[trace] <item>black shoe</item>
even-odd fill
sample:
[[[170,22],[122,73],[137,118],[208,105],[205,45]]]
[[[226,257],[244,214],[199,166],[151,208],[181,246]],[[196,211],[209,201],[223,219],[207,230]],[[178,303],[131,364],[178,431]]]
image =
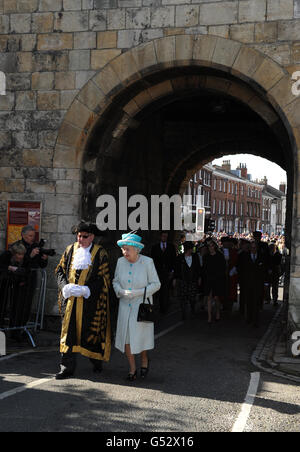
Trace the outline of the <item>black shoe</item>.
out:
[[[74,372],[69,371],[65,369],[66,370],[61,370],[57,375],[56,373],[55,379],[57,380],[61,380],[65,379],[70,378],[74,375]]]
[[[99,361],[99,364],[94,364],[93,367],[93,372],[96,373],[101,373],[102,371],[102,363],[103,362]]]
[[[137,378],[137,370],[133,373],[129,373],[127,377],[127,381],[131,381],[131,382],[136,380]]]
[[[146,367],[141,367],[140,371],[140,375],[142,379],[145,379],[147,377],[149,370],[149,366],[150,362],[148,358],[148,366]]]

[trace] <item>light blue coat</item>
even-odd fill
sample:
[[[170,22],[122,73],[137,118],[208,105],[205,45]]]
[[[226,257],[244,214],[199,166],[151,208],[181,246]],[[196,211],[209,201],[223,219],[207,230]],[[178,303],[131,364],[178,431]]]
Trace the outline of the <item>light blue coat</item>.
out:
[[[147,296],[153,304],[152,295],[159,290],[161,285],[152,259],[143,255],[139,255],[138,261],[131,265],[125,257],[121,257],[117,263],[113,285],[116,295],[120,299],[118,315],[115,345],[121,352],[125,352],[125,343],[130,343],[131,353],[137,354],[145,350],[149,350],[154,348],[154,323],[137,322],[137,318],[139,307],[143,300],[144,290],[147,286]]]

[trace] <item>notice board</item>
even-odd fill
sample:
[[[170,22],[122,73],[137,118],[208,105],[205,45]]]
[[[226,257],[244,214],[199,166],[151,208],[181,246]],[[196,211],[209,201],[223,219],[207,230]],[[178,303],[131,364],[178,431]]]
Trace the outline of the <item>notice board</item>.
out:
[[[7,214],[7,224],[6,245],[6,249],[8,246],[16,241],[21,239],[21,231],[24,226],[29,225],[33,226],[36,232],[36,241],[39,241],[40,232],[41,216],[41,202],[21,201],[8,201]]]

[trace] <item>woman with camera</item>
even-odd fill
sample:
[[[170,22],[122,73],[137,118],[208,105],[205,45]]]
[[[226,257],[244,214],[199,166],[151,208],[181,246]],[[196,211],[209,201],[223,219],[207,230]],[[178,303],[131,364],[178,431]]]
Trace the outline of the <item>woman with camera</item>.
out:
[[[149,362],[147,351],[154,348],[154,323],[138,322],[138,315],[139,307],[143,300],[146,287],[146,296],[153,304],[152,295],[159,290],[161,285],[152,259],[142,255],[140,253],[144,246],[141,242],[141,237],[134,233],[122,234],[122,239],[117,242],[118,246],[122,249],[123,256],[118,260],[114,278],[113,285],[116,295],[120,299],[119,306],[115,346],[122,352],[125,352],[129,363],[129,373],[127,379],[133,382],[137,377],[137,372],[135,359],[135,355],[141,353],[141,368],[140,372],[141,378],[145,378],[149,370]]]

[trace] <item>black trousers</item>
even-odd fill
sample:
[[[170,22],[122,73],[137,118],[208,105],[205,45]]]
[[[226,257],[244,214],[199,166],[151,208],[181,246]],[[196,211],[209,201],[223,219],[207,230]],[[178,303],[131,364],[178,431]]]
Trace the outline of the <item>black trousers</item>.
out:
[[[259,317],[261,306],[261,296],[263,289],[263,283],[260,283],[253,281],[253,284],[247,285],[246,290],[247,290],[245,298],[246,318],[247,323],[250,323],[255,325],[259,325]]]
[[[71,372],[69,373],[74,373],[76,368],[77,360],[77,353],[73,353],[72,351],[69,351],[66,353],[61,354],[61,370]],[[101,370],[102,368],[102,361],[90,358],[89,359],[95,370],[96,369]]]
[[[166,313],[168,309],[169,305],[169,293],[171,285],[172,279],[170,276],[170,274],[167,270],[163,270],[158,274],[161,283],[161,287],[159,291],[155,294],[156,299],[158,299],[158,301],[161,313]]]

